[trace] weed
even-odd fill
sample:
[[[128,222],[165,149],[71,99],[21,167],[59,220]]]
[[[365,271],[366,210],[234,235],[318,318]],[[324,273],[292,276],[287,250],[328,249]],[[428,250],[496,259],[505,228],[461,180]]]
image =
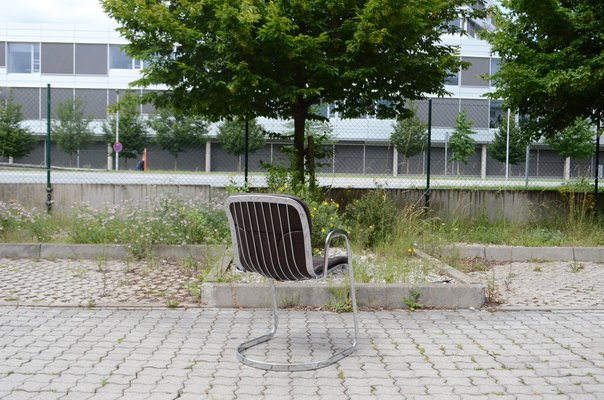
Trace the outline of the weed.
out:
[[[171,308],[175,308],[179,307],[180,303],[180,301],[173,296],[175,295],[170,295],[165,299],[165,303],[166,307]]]
[[[285,308],[291,308],[298,307],[300,304],[300,296],[296,294],[294,295],[293,295],[284,294],[280,296],[279,301],[280,307]]]
[[[186,288],[188,292],[193,298],[198,299],[198,301],[201,301],[201,286],[199,281],[192,281],[194,282],[189,282],[186,284]]]
[[[485,290],[485,301],[487,305],[496,305],[498,302],[498,294],[496,282],[495,277],[495,272],[493,271],[491,275],[491,277],[487,282],[487,284]]]
[[[512,271],[512,265],[510,264],[508,273],[504,279],[504,281],[503,282],[506,289],[506,291],[510,291],[513,280],[515,278],[515,274]]]
[[[573,262],[571,265],[571,272],[574,273],[580,272],[580,271],[584,269],[584,265],[581,264],[577,262]]]
[[[539,266],[535,266],[533,270],[535,272],[542,272],[542,268]]]
[[[326,305],[326,309],[338,313],[352,312],[352,303],[350,297],[350,290],[346,287],[330,287],[329,291],[332,296],[332,300]]]
[[[423,304],[422,304],[418,302],[421,294],[418,290],[411,290],[411,291],[408,297],[404,297],[403,300],[404,303],[410,311],[415,311],[415,310],[423,308]]]
[[[394,348],[398,350],[400,345],[401,344],[397,341],[394,341],[393,339],[392,343],[394,347]]]
[[[106,386],[108,382],[108,378],[102,378],[101,381],[101,387],[102,387]]]

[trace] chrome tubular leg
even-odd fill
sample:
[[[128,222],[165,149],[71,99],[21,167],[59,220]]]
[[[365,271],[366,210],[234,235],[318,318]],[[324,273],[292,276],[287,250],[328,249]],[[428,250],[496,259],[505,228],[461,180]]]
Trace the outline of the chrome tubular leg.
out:
[[[284,372],[290,372],[314,370],[328,366],[346,357],[355,351],[356,341],[356,316],[354,318],[355,326],[355,336],[353,345],[345,350],[341,351],[326,359],[314,362],[296,363],[272,363],[249,358],[242,353],[252,347],[265,342],[273,338],[276,332],[278,323],[277,316],[277,306],[276,293],[274,283],[271,283],[273,300],[273,325],[272,329],[269,333],[243,343],[238,346],[237,351],[237,359],[242,363],[249,366],[265,370]],[[353,310],[356,315],[356,304],[353,297]]]

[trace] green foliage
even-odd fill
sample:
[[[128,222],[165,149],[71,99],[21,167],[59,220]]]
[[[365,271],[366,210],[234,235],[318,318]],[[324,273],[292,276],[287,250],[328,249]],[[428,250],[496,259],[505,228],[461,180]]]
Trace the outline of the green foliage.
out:
[[[514,119],[510,117],[509,126],[509,163],[514,165],[525,161],[527,143]],[[493,141],[488,148],[490,154],[492,158],[503,163],[506,162],[507,132],[507,115],[503,121],[499,126]]]
[[[422,0],[410,3],[391,0],[367,0],[263,1],[144,2],[136,0],[101,0],[104,10],[121,25],[120,32],[129,42],[125,50],[134,58],[146,60],[142,78],[133,83],[138,86],[165,85],[171,90],[164,92],[151,92],[146,96],[158,105],[173,104],[185,111],[207,116],[214,121],[233,116],[252,118],[259,117],[294,119],[294,141],[295,155],[292,166],[294,180],[298,185],[305,180],[304,161],[306,157],[304,130],[306,120],[318,118],[311,110],[313,104],[334,104],[345,118],[374,113],[383,116],[406,115],[405,99],[421,99],[425,93],[445,95],[444,82],[449,72],[465,65],[458,57],[454,46],[441,43],[442,31],[455,31],[447,22],[467,13],[464,0]]]
[[[551,148],[563,157],[570,157],[574,159],[587,159],[591,157],[595,151],[595,144],[594,139],[595,133],[592,129],[590,123],[585,119],[577,119],[570,125],[561,131],[545,139]]]
[[[423,304],[419,303],[419,299],[421,294],[419,291],[415,290],[411,290],[411,291],[408,297],[403,298],[403,302],[407,307],[410,311],[415,311],[415,310],[423,308]]]
[[[317,189],[316,173],[316,169],[329,165],[334,152],[331,147],[324,144],[332,139],[332,133],[333,129],[329,121],[319,120],[308,120],[305,122],[304,135],[304,151],[306,155],[303,169],[306,180],[311,190]],[[296,181],[295,177],[297,172],[291,167],[294,165],[296,157],[296,148],[292,145],[281,146],[281,150],[290,161],[290,167],[284,167],[277,164],[263,164],[263,167],[276,173],[279,169],[284,170],[281,174],[286,174],[290,176],[289,183],[292,185],[301,185],[300,180]],[[290,131],[283,134],[272,132],[268,135],[273,139],[283,141],[291,141],[295,136],[295,131]]]
[[[147,132],[145,128],[145,124],[139,115],[138,108],[140,105],[140,99],[131,93],[127,93],[120,102],[111,106],[109,111],[113,113],[109,119],[109,122],[103,124],[103,130],[105,134],[105,139],[107,143],[112,144],[116,142],[116,129],[118,122],[117,114],[119,111],[119,140],[123,145],[123,149],[120,153],[120,158],[137,158],[148,144]]]
[[[388,192],[382,189],[378,189],[369,192],[351,203],[346,210],[345,220],[350,232],[352,233],[356,243],[364,247],[373,247],[381,243],[389,242],[393,239],[392,235],[398,222],[399,210]]]
[[[421,153],[424,149],[427,143],[427,125],[417,117],[415,113],[413,115],[407,118],[398,120],[393,126],[394,129],[391,135],[390,140],[398,152],[408,158],[414,155]]]
[[[225,151],[238,157],[238,171],[241,171],[241,157],[245,152],[245,128],[246,122],[239,117],[234,119],[228,119],[220,125],[217,138]],[[252,153],[263,147],[265,142],[265,135],[262,127],[257,123],[254,118],[248,122],[248,152]]]
[[[491,43],[493,54],[499,54],[502,60],[499,71],[492,78],[497,89],[492,95],[493,98],[502,98],[508,107],[519,110],[520,114],[528,117],[527,123],[535,134],[535,140],[542,136],[551,136],[572,124],[577,119],[590,119],[594,124],[604,113],[601,89],[604,85],[604,76],[602,72],[604,43],[601,39],[604,35],[604,9],[600,1],[554,1],[503,0],[501,5],[505,8],[496,14],[496,30],[485,37]]]
[[[269,192],[296,196],[303,200],[307,205],[311,214],[311,222],[312,226],[311,243],[312,247],[316,249],[323,249],[326,237],[329,232],[334,229],[342,229],[344,225],[342,218],[338,213],[340,205],[332,199],[325,199],[321,191],[316,188],[311,188],[309,184],[294,186],[291,185],[292,177],[285,169],[275,169],[269,171],[267,179]]]
[[[189,114],[184,114],[163,108],[157,114],[150,119],[149,125],[156,133],[155,140],[161,148],[169,152],[174,158],[174,169],[177,170],[177,162],[179,154],[190,149],[198,149],[205,145],[207,139],[208,125],[203,119]]]
[[[475,140],[470,136],[474,134],[471,128],[472,126],[471,121],[468,120],[467,115],[467,110],[463,110],[456,118],[456,125],[454,131],[449,140],[449,149],[454,153],[450,159],[450,162],[455,161],[463,162],[466,165],[471,155],[475,154]]]
[[[69,99],[59,104],[56,109],[55,120],[52,124],[52,137],[61,150],[62,150],[70,156],[70,165],[73,154],[79,154],[80,150],[85,148],[93,141],[94,133],[89,127],[92,117],[84,117],[83,107],[85,103],[79,98],[74,99]],[[77,166],[79,168],[79,156]]]
[[[22,127],[21,124],[23,117],[20,104],[13,103],[11,98],[3,102],[0,102],[0,157],[9,157],[20,158],[26,156],[32,151],[36,141],[30,130]]]
[[[163,199],[153,204],[147,209],[141,209],[133,205],[109,205],[100,209],[95,209],[85,206],[74,207],[67,229],[67,236],[70,241],[76,243],[122,243],[129,244],[133,253],[139,257],[144,256],[153,244],[170,244],[174,245],[197,244],[212,244],[223,243],[228,237],[228,227],[225,214],[221,208],[200,206],[192,201],[185,201],[177,199]]]
[[[31,241],[46,242],[51,240],[59,225],[60,221],[51,219],[47,214],[42,214],[27,210],[22,206],[15,202],[11,202],[7,203],[0,201],[0,237],[4,241],[8,241],[27,242]]]

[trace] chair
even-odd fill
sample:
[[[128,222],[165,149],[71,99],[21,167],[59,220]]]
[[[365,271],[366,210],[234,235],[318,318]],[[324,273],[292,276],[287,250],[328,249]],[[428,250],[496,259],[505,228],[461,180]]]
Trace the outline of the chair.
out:
[[[313,257],[311,243],[311,225],[310,212],[306,204],[296,197],[276,194],[238,194],[227,198],[225,207],[229,222],[236,267],[242,271],[255,272],[271,279],[272,303],[272,328],[269,333],[240,344],[237,349],[237,359],[245,365],[272,371],[297,371],[314,370],[328,366],[353,353],[356,348],[358,331],[357,312],[350,242],[346,232],[338,229],[329,232],[326,239],[324,257]],[[325,278],[330,271],[346,263],[350,282],[350,298],[352,303],[354,330],[352,345],[326,359],[318,361],[299,363],[271,363],[249,358],[243,353],[248,349],[273,338],[278,326],[276,293],[274,281],[295,281],[319,278]],[[328,257],[331,241],[337,237],[345,238],[347,252],[346,256]]]

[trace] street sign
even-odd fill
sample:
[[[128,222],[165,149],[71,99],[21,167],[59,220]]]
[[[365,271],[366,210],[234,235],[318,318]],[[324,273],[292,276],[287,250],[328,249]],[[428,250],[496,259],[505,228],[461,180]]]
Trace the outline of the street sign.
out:
[[[121,152],[123,149],[123,145],[119,142],[115,142],[113,146],[114,151],[117,153]]]

